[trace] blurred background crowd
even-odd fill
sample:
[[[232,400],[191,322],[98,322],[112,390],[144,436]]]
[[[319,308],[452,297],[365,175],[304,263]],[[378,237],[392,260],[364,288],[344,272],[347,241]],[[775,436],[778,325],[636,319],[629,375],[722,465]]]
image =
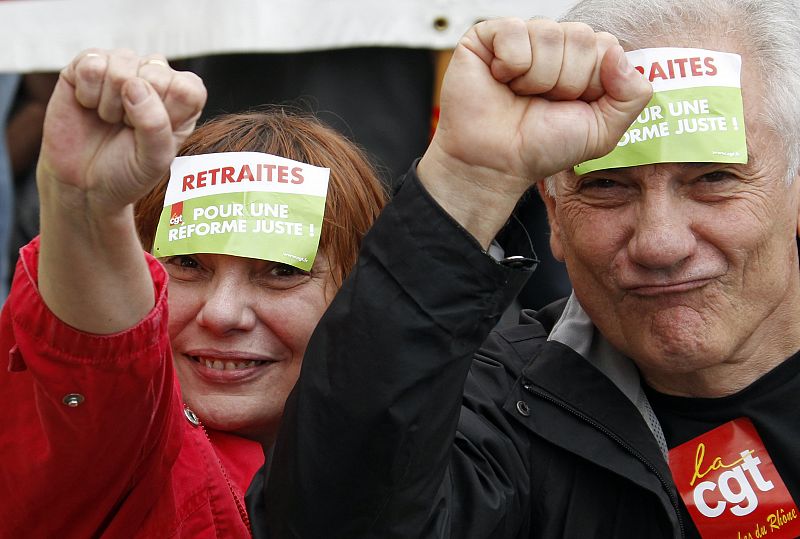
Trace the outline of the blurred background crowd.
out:
[[[38,212],[35,167],[46,105],[61,68],[78,52],[87,48],[128,48],[143,54],[163,52],[174,67],[195,72],[203,78],[209,94],[202,120],[224,112],[236,112],[267,104],[278,104],[309,111],[365,148],[390,190],[426,147],[438,119],[438,90],[450,53],[464,31],[476,21],[499,16],[556,17],[572,3],[568,0],[407,0],[380,2],[364,0],[229,0],[225,2],[207,0],[0,0],[0,305],[4,300],[18,249],[38,233]],[[531,193],[517,208],[515,220],[502,235],[500,246],[509,254],[526,250],[529,242],[541,260],[539,268],[505,318],[514,319],[519,308],[537,308],[568,294],[570,287],[563,266],[550,256],[544,206],[536,193]]]

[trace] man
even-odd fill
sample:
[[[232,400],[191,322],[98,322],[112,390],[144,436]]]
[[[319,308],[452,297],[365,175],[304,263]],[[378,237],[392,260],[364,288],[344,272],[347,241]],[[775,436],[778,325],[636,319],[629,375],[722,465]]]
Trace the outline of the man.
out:
[[[699,0],[586,0],[565,17],[612,33],[597,33],[577,22],[491,20],[477,25],[462,39],[446,76],[440,126],[432,145],[376,224],[363,249],[358,267],[328,311],[310,344],[300,380],[287,406],[262,498],[258,481],[252,485],[250,505],[256,536],[317,538],[656,537],[794,537],[800,486],[799,411],[790,403],[800,385],[800,276],[796,244],[800,198],[798,171],[798,71],[792,58],[800,46],[797,8],[789,1]],[[748,163],[669,162],[575,174],[571,167],[609,152],[650,99],[651,85],[626,61],[612,32],[628,50],[650,47],[690,47],[741,54]],[[501,227],[521,194],[537,181],[548,208],[554,254],[565,261],[575,290],[569,300],[522,316],[521,325],[483,338],[527,274],[523,257],[494,262],[483,251]]]

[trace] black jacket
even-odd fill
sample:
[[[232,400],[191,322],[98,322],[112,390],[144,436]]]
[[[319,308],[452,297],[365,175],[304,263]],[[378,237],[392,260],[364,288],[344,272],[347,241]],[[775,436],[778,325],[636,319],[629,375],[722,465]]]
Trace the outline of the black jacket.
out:
[[[247,494],[255,537],[320,539],[391,538],[666,538],[683,536],[676,493],[665,459],[638,410],[610,379],[568,346],[546,339],[564,303],[534,314],[523,312],[521,325],[486,336],[531,272],[492,260],[424,191],[412,172],[367,237],[357,267],[328,310],[309,344],[300,379],[287,404],[278,442]]]

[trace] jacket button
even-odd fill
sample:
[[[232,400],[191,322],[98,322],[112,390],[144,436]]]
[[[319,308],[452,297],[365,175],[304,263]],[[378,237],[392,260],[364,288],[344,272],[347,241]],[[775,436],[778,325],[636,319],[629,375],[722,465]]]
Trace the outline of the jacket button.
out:
[[[85,398],[82,394],[76,393],[71,393],[63,396],[62,403],[65,405],[73,408],[78,406],[84,402]]]
[[[518,411],[521,415],[526,417],[530,416],[530,410],[528,404],[524,401],[519,400],[516,404],[516,407]]]
[[[196,414],[189,408],[188,407],[184,407],[184,414],[186,418],[191,424],[195,426],[199,426],[200,425],[200,421]]]

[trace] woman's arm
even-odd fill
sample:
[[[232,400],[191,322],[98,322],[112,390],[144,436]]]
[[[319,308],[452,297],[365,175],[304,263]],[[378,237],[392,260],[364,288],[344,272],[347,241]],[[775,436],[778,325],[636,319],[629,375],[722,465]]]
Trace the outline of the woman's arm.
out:
[[[74,538],[97,537],[104,531],[114,536],[130,536],[161,497],[170,480],[170,472],[181,445],[180,432],[184,422],[180,396],[176,388],[167,331],[166,272],[151,256],[147,261],[156,295],[156,306],[142,321],[122,332],[110,335],[96,335],[77,330],[56,319],[42,300],[37,287],[38,238],[22,249],[11,291],[0,316],[0,350],[6,362],[0,372],[0,387],[10,406],[0,422],[0,537],[51,537]]]
[[[61,537],[129,536],[135,533],[155,503],[169,503],[170,470],[181,447],[181,403],[174,377],[167,329],[166,274],[158,262],[143,253],[135,233],[131,204],[166,173],[178,143],[191,131],[206,93],[196,76],[173,72],[161,58],[139,58],[126,51],[96,51],[83,52],[62,72],[47,110],[37,178],[41,199],[41,236],[22,250],[10,294],[0,317],[0,350],[9,363],[0,372],[0,388],[12,404],[0,423],[0,536]]]
[[[59,319],[80,330],[101,334],[115,333],[133,326],[152,309],[154,301],[153,287],[135,230],[132,205],[166,173],[180,143],[192,130],[205,101],[205,89],[197,76],[172,70],[161,57],[141,58],[129,51],[110,51],[92,50],[80,54],[61,73],[46,112],[41,153],[37,169],[37,182],[41,200],[41,242],[39,287],[44,301]]]

